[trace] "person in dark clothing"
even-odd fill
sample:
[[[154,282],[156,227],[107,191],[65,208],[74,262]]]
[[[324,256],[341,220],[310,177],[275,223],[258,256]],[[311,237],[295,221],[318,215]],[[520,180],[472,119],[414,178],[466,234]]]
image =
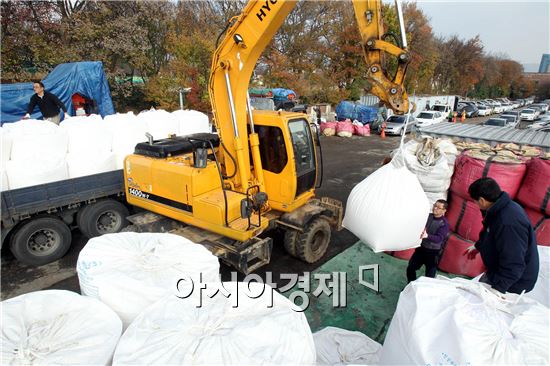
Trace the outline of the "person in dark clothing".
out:
[[[60,101],[58,97],[51,93],[46,91],[42,82],[34,82],[33,87],[35,94],[31,98],[27,109],[27,113],[24,117],[24,119],[30,118],[30,115],[33,111],[36,105],[38,105],[39,109],[42,114],[44,119],[59,125],[61,117],[60,110],[61,109],[67,114],[67,109],[62,101]]]
[[[446,200],[437,200],[434,204],[433,209],[433,213],[429,215],[425,229],[421,236],[422,239],[421,246],[416,249],[410,260],[406,270],[408,282],[416,280],[416,271],[425,265],[425,276],[434,278],[435,276],[440,255],[449,233],[449,225],[445,215],[448,205]]]
[[[538,276],[539,266],[538,250],[534,231],[528,217],[522,207],[511,199],[509,195],[501,190],[497,182],[491,178],[481,178],[472,183],[469,188],[469,194],[477,203],[483,214],[483,227],[479,239],[474,246],[469,247],[465,253],[470,258],[474,258],[479,252],[487,270],[480,280],[491,285],[493,292],[498,291],[497,295],[501,296],[507,292],[520,294],[524,291],[528,292],[534,288]]]

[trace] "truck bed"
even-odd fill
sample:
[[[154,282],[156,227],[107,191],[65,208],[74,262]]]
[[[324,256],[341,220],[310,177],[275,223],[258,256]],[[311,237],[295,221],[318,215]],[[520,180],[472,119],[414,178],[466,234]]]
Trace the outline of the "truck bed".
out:
[[[1,192],[1,221],[15,219],[36,213],[71,205],[84,201],[98,199],[104,197],[121,193],[124,191],[123,170],[118,170],[70,179],[50,183],[27,187]]]

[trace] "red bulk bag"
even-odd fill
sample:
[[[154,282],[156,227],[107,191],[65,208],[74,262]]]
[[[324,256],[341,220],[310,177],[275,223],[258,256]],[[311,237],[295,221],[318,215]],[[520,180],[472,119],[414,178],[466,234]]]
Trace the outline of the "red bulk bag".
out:
[[[370,127],[367,123],[367,125],[363,125],[353,124],[354,130],[354,134],[360,136],[370,136]]]
[[[353,124],[350,122],[345,121],[343,122],[338,122],[336,128],[336,132],[338,136],[343,137],[350,137],[353,135],[354,129]]]
[[[481,211],[475,202],[470,200],[466,200],[455,194],[452,194],[450,198],[446,216],[449,222],[450,228],[451,231],[468,240],[475,241],[479,240],[479,234],[483,228]]]
[[[417,248],[413,248],[411,249],[403,250],[401,251],[397,251],[385,252],[395,257],[401,259],[409,261],[412,256],[416,249]]]
[[[516,196],[526,171],[526,165],[518,159],[509,158],[510,162],[505,163],[494,161],[495,156],[491,156],[486,160],[475,158],[469,155],[484,154],[486,152],[474,151],[465,151],[458,156],[455,162],[455,168],[451,183],[450,190],[465,199],[469,199],[468,189],[471,183],[482,177],[490,177],[496,180],[503,191],[506,191],[513,200]],[[497,157],[500,159],[507,159],[502,157]],[[516,163],[511,162],[516,160]]]
[[[320,125],[320,129],[322,134],[326,136],[333,136],[336,134],[336,130],[337,122],[322,122]]]
[[[467,248],[474,244],[474,242],[463,239],[455,234],[451,234],[448,240],[438,267],[441,270],[449,273],[474,277],[486,271],[479,253],[472,261],[464,254]]]
[[[543,211],[550,216],[550,160],[538,158],[533,158],[527,164],[527,170],[526,175],[518,194],[517,199],[522,205],[537,211]]]
[[[539,245],[550,246],[550,217],[543,215],[539,212],[526,208],[526,212],[528,216],[535,231],[537,243]]]

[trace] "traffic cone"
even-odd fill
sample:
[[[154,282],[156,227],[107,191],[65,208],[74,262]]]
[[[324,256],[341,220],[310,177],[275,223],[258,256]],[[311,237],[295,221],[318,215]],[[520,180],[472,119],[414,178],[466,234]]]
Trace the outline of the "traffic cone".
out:
[[[383,126],[381,132],[381,138],[384,139],[386,138],[385,131],[385,126]]]

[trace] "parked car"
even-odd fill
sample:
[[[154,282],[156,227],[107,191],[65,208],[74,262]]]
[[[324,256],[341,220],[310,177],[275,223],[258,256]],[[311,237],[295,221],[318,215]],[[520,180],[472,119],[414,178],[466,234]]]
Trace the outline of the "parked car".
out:
[[[538,130],[544,127],[549,126],[550,126],[550,118],[546,119],[544,119],[540,121],[536,122],[533,123],[526,127],[529,129]]]
[[[445,120],[446,116],[439,112],[435,111],[424,111],[417,115],[416,118],[416,126],[419,127],[423,127],[431,125],[442,122]]]
[[[493,109],[483,104],[480,104],[478,107],[478,115],[481,116],[487,116],[491,114]]]
[[[504,113],[497,118],[500,118],[505,119],[507,122],[507,127],[510,127],[515,128],[517,125],[519,121],[517,117],[515,115],[511,115]]]
[[[545,114],[548,110],[548,105],[544,103],[538,103],[536,104],[532,104],[530,107],[530,108],[535,107],[540,108],[540,114]]]
[[[403,133],[408,133],[412,131],[416,123],[415,118],[409,115],[391,115],[386,121],[386,126],[385,133],[392,135],[403,135]],[[406,132],[404,132],[405,128],[405,123],[408,116],[409,119],[407,125]],[[378,132],[381,133],[381,124],[378,127]]]
[[[503,118],[491,118],[484,122],[485,127],[486,126],[491,126],[506,127],[507,125],[507,120]]]
[[[477,116],[479,112],[478,108],[473,105],[469,104],[463,105],[459,104],[457,110],[458,115],[459,117],[462,113],[462,111],[465,111],[466,113],[466,117],[468,118],[472,118]]]
[[[533,109],[523,109],[520,113],[520,120],[534,121],[537,117],[537,112]]]
[[[520,118],[520,113],[522,112],[518,111],[510,110],[512,111],[508,111],[502,114],[517,116],[516,117],[519,122]]]

